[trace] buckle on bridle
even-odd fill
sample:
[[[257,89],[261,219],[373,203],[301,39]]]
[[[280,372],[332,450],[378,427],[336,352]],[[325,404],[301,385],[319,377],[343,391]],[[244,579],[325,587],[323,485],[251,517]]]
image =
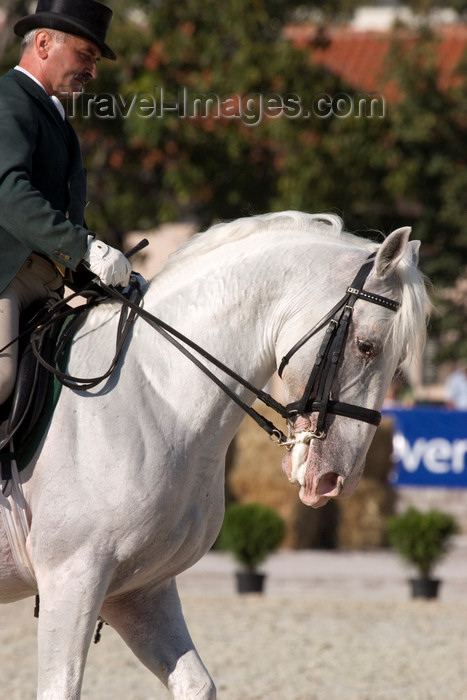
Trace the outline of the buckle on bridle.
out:
[[[279,429],[275,428],[274,428],[270,434],[269,437],[272,443],[273,442],[275,445],[280,446],[286,446],[288,441],[286,437]]]
[[[320,440],[326,438],[326,432],[323,430],[303,430],[292,434],[287,441],[281,443],[281,446],[285,447],[287,451],[291,451],[295,445],[299,444],[303,444],[307,445],[314,439]]]

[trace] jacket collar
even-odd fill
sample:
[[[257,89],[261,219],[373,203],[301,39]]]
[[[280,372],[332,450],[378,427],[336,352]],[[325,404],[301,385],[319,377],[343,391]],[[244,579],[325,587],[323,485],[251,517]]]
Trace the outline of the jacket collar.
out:
[[[7,75],[11,77],[32,97],[39,102],[41,106],[45,109],[59,127],[66,139],[69,137],[68,122],[62,118],[57,108],[42,86],[26,74],[19,70],[11,69]]]
[[[52,101],[64,120],[66,115],[64,107],[56,96],[48,96]],[[14,69],[21,72],[29,77],[41,87],[45,90],[45,89],[37,79],[25,69],[18,65]]]

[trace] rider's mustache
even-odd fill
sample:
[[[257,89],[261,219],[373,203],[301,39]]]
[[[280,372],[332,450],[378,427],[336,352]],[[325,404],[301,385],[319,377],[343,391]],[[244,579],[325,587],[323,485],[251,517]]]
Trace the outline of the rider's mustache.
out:
[[[86,84],[92,79],[92,75],[89,73],[77,73],[73,75],[75,79],[84,84]]]
[[[84,90],[85,85],[92,79],[92,75],[89,73],[77,73],[73,75],[73,80],[79,82]],[[76,91],[76,84],[65,84],[60,87],[60,91],[66,94],[70,88]]]

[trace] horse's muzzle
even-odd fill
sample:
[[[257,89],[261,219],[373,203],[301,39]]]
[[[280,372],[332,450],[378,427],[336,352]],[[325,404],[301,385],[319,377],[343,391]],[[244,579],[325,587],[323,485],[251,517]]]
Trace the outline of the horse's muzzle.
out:
[[[329,499],[351,494],[345,493],[345,477],[331,470],[320,472],[316,467],[313,446],[314,440],[305,435],[301,441],[301,434],[296,434],[294,443],[289,451],[282,460],[282,468],[291,482],[300,486],[299,498],[304,504],[317,508],[326,504]]]

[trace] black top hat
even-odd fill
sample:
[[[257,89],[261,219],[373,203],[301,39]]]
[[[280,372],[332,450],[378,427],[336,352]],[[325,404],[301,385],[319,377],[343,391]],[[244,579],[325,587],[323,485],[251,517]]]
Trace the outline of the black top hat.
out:
[[[29,15],[18,21],[14,27],[15,34],[22,37],[31,30],[40,28],[53,29],[80,36],[89,40],[96,44],[100,49],[103,57],[115,60],[117,56],[105,42],[106,35],[113,13],[110,8],[94,0],[38,0],[35,14]]]

